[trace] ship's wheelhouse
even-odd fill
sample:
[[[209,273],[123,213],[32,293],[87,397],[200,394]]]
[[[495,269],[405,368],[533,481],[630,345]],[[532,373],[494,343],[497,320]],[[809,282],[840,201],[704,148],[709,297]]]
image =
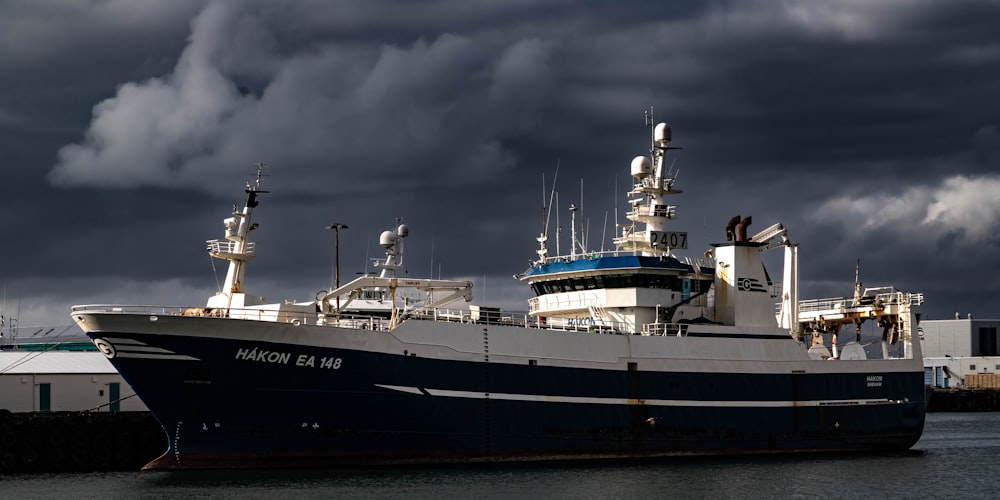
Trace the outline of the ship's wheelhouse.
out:
[[[560,261],[551,262],[539,265],[526,272],[524,279],[528,281],[535,295],[540,296],[549,294],[591,290],[636,288],[655,289],[678,291],[703,291],[708,289],[713,281],[714,268],[695,267],[672,258],[666,259],[638,256],[609,256],[592,259],[582,259],[568,262]]]
[[[679,291],[687,290],[706,290],[713,282],[713,278],[703,279],[696,279],[690,276],[674,274],[654,274],[630,272],[607,273],[556,278],[532,283],[531,287],[536,296],[557,293],[591,290],[606,289],[638,288],[659,289]]]

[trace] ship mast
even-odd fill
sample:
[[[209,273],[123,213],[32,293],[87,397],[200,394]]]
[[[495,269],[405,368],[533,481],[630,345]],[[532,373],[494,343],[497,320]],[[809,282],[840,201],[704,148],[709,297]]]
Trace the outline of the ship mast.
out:
[[[673,172],[665,171],[664,162],[666,151],[682,148],[667,145],[672,141],[672,129],[665,123],[659,123],[654,126],[652,107],[645,115],[645,121],[651,132],[651,144],[649,156],[638,156],[631,161],[631,174],[637,181],[629,194],[629,202],[632,207],[625,217],[633,223],[623,229],[622,236],[613,240],[620,250],[628,250],[640,252],[647,256],[669,256],[672,248],[686,248],[686,233],[667,233],[667,223],[676,218],[676,207],[666,203],[666,196],[683,192],[673,188],[674,181]],[[636,223],[644,224],[645,228],[637,228]]]
[[[263,170],[268,165],[257,163],[257,177],[254,183],[247,182],[245,190],[247,196],[243,207],[240,211],[234,204],[233,215],[223,221],[226,231],[224,240],[207,240],[207,249],[211,256],[220,259],[229,261],[229,266],[222,290],[209,299],[208,307],[223,307],[228,308],[234,305],[241,306],[243,301],[239,304],[232,303],[234,298],[245,293],[244,283],[246,263],[255,256],[255,244],[249,240],[249,233],[259,226],[251,221],[253,209],[259,205],[258,195],[268,192],[260,190],[260,186]]]
[[[380,261],[375,258],[374,266],[381,269],[379,277],[384,278],[395,278],[399,270],[403,268],[404,240],[409,234],[409,230],[407,225],[403,224],[401,218],[395,218],[394,230],[389,230],[383,231],[380,235],[380,244],[386,252],[386,256],[384,261]]]

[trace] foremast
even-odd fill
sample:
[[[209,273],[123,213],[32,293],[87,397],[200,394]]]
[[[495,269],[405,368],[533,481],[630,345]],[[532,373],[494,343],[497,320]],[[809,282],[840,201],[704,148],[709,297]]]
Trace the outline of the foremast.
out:
[[[640,252],[645,256],[655,256],[668,257],[672,249],[687,248],[686,233],[676,233],[667,231],[667,224],[677,218],[675,206],[667,203],[667,196],[683,192],[673,187],[676,173],[665,167],[664,162],[667,151],[682,148],[669,146],[672,139],[672,129],[665,123],[654,124],[652,109],[645,113],[645,120],[651,131],[651,148],[648,156],[636,156],[631,163],[631,174],[637,181],[629,194],[629,203],[631,207],[626,216],[632,223],[622,228],[622,236],[613,240],[619,250]]]
[[[225,233],[224,240],[215,239],[207,241],[207,250],[212,257],[228,261],[229,265],[225,281],[221,290],[208,299],[207,308],[220,308],[241,307],[249,304],[245,298],[245,270],[247,262],[255,256],[255,243],[249,240],[250,232],[257,228],[257,224],[251,222],[253,209],[259,205],[258,196],[267,192],[260,189],[261,180],[265,164],[257,163],[257,179],[253,182],[247,182],[245,190],[246,198],[243,208],[239,209],[234,205],[232,217],[224,219]]]

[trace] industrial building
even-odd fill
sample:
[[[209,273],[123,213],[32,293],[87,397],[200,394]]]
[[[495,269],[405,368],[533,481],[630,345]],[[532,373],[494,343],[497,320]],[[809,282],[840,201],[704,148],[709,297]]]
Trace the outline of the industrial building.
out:
[[[973,319],[971,315],[961,319],[957,314],[955,319],[943,320],[922,320],[919,329],[924,359],[926,385],[936,388],[1000,389],[1000,355],[998,333],[1000,326],[1000,319]]]
[[[12,412],[50,412],[73,411],[108,412],[149,411],[103,354],[75,326],[23,328],[14,336],[7,330],[0,345],[0,409]]]

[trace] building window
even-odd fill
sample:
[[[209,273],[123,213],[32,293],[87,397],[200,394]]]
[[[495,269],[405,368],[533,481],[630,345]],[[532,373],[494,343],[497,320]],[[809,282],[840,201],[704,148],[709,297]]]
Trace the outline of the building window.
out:
[[[976,369],[976,365],[974,364],[970,364],[969,367],[969,369],[974,371]]]

